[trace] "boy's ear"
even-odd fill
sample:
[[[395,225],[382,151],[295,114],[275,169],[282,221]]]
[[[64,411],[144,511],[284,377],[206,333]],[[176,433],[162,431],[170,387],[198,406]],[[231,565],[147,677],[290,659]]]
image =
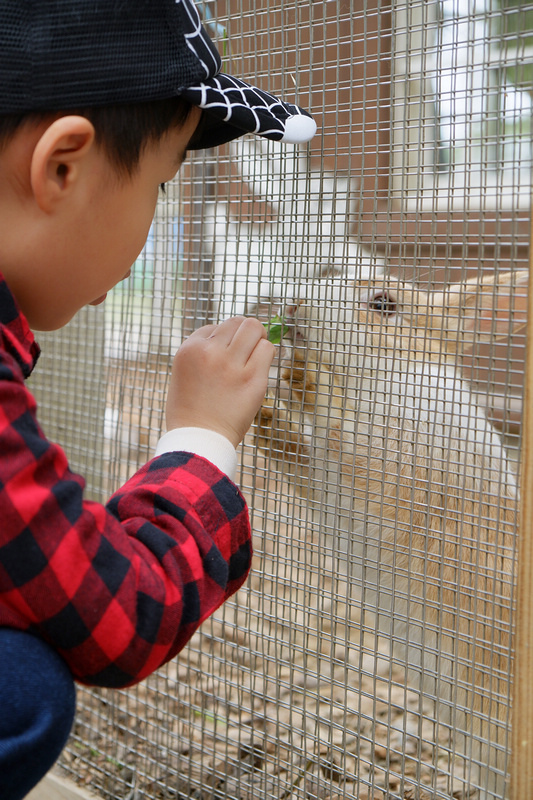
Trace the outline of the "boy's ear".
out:
[[[92,123],[86,118],[74,114],[58,118],[47,127],[39,139],[32,153],[30,179],[33,193],[38,205],[45,213],[49,213],[60,199],[70,194],[80,175],[84,159],[90,151],[94,143],[95,133]]]

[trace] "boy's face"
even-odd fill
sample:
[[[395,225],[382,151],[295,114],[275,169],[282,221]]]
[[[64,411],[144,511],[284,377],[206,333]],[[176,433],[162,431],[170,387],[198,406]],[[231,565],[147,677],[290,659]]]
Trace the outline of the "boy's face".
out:
[[[170,132],[156,145],[149,145],[142,154],[138,168],[132,177],[118,178],[101,150],[94,151],[82,194],[75,195],[60,228],[58,224],[47,240],[48,246],[41,259],[33,257],[32,269],[19,291],[14,287],[15,295],[32,328],[39,330],[53,330],[62,327],[85,305],[102,303],[109,290],[126,277],[145,243],[154,214],[160,185],[172,179],[179,169],[185,157],[188,144],[200,119],[200,110],[194,107],[184,126]]]

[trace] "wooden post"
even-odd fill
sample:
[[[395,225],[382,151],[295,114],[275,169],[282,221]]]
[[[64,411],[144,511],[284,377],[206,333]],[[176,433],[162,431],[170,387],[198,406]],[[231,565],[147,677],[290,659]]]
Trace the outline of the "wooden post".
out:
[[[520,533],[517,558],[517,601],[513,690],[513,713],[511,775],[511,800],[525,800],[533,797],[533,293],[532,289],[533,275],[533,243],[530,248],[530,282],[529,291],[523,425],[521,475]]]

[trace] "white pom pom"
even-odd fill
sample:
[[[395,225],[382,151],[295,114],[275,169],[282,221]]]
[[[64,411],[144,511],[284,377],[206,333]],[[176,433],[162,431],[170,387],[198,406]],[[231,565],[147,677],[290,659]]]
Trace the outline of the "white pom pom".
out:
[[[281,141],[292,144],[297,144],[306,142],[313,138],[317,130],[317,126],[314,119],[305,115],[295,115],[285,120],[285,132]]]

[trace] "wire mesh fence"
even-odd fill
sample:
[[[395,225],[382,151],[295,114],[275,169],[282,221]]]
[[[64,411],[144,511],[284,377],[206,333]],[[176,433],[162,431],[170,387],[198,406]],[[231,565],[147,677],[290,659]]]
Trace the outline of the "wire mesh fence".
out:
[[[200,8],[233,70],[313,110],[321,132],[307,149],[244,141],[192,156],[161,199],[147,245],[127,282],[114,289],[103,307],[87,309],[61,333],[40,337],[44,354],[32,383],[48,435],[65,444],[72,465],[86,476],[90,496],[102,501],[152,454],[162,427],[170,360],[183,337],[200,325],[236,313],[256,315],[266,322],[279,313],[286,327],[263,408],[241,450],[239,481],[249,502],[255,545],[254,569],[245,587],[205,624],[178,658],[138,686],[126,691],[79,689],[77,722],[60,763],[62,770],[106,799],[339,800],[343,798],[504,798],[507,790],[522,394],[530,227],[533,4],[517,0],[362,0],[318,2],[294,0],[207,0]]]

